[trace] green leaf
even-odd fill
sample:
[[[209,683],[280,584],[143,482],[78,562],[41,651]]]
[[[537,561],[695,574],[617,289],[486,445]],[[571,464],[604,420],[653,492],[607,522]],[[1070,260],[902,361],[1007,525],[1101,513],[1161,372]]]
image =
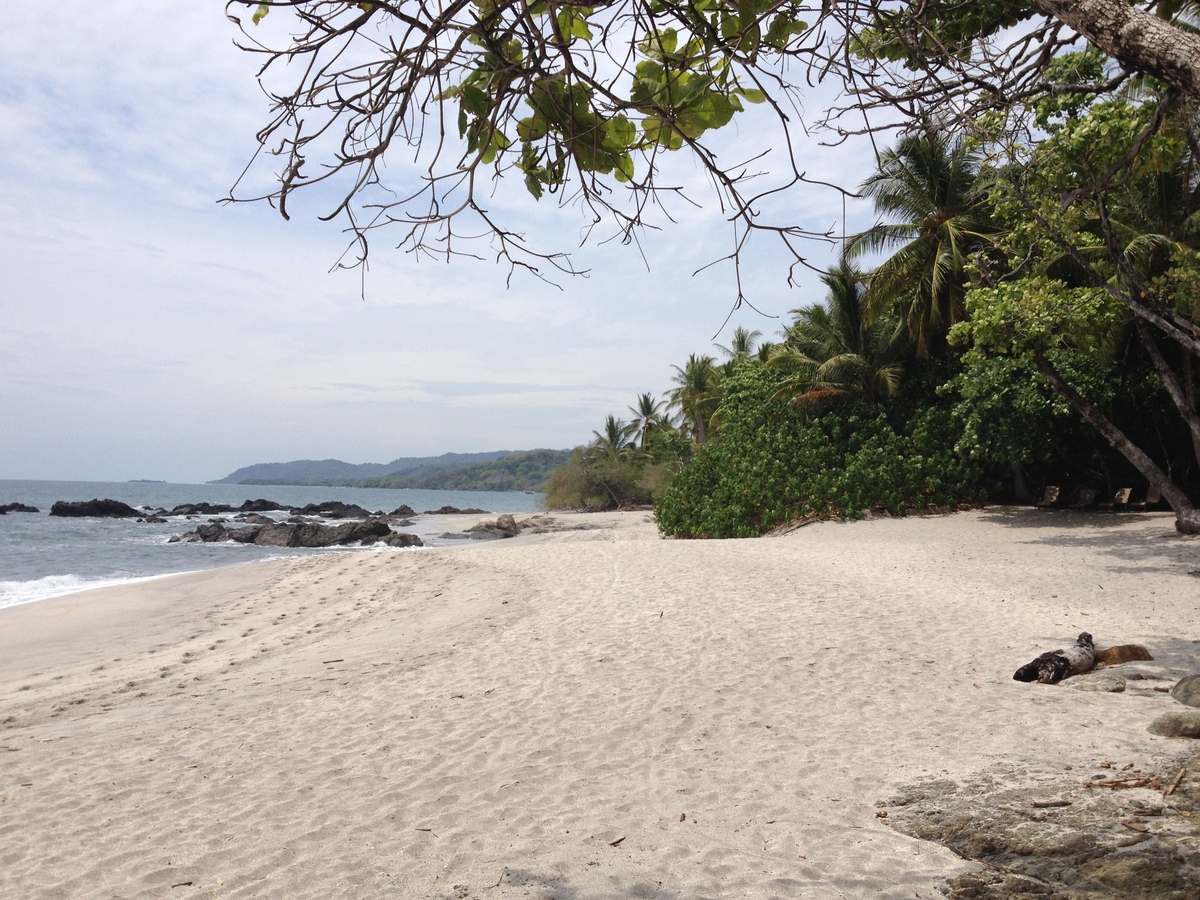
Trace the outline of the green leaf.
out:
[[[465,109],[478,118],[484,118],[488,115],[489,100],[488,95],[482,89],[469,85],[464,85],[462,92],[462,102]]]
[[[606,134],[604,144],[612,150],[623,150],[634,145],[637,140],[637,130],[633,123],[624,115],[617,115],[605,122],[604,129]]]
[[[736,88],[735,93],[750,103],[759,104],[765,102],[767,98],[765,92],[757,89]]]
[[[632,180],[634,173],[634,165],[632,157],[629,153],[622,153],[615,157],[614,176],[617,181],[621,183],[627,183]]]
[[[530,173],[525,176],[524,180],[528,191],[535,199],[541,199],[543,192],[542,184],[534,173]]]
[[[252,17],[253,24],[257,25],[261,20],[267,16],[270,10],[270,6],[266,3],[260,3],[256,9]]]
[[[541,112],[536,112],[534,116],[521,119],[517,124],[517,134],[522,141],[529,143],[540,140],[546,136],[549,131],[549,122]]]

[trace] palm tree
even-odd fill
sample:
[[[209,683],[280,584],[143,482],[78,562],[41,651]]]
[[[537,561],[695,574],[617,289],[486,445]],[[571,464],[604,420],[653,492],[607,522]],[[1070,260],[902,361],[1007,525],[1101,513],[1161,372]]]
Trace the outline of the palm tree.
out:
[[[769,364],[789,373],[774,397],[792,397],[794,402],[812,402],[827,397],[859,394],[872,403],[894,395],[899,385],[908,344],[904,325],[898,318],[888,315],[869,321],[866,301],[868,290],[864,277],[843,258],[837,267],[821,277],[828,288],[827,304],[815,304],[791,311],[795,318],[785,333],[786,339],[772,354]]]
[[[639,448],[645,451],[646,439],[648,432],[666,424],[665,410],[666,401],[656,400],[652,394],[648,393],[639,394],[637,405],[627,408],[635,416],[632,424],[640,435]]]
[[[595,439],[592,446],[598,455],[615,459],[628,455],[634,447],[630,439],[637,429],[636,423],[627,423],[610,414],[606,419],[603,433],[594,431]]]
[[[851,240],[848,248],[851,258],[870,252],[896,248],[894,253],[873,271],[867,299],[870,317],[880,317],[899,305],[905,307],[904,315],[919,358],[928,358],[930,343],[953,324],[965,318],[964,300],[966,284],[964,265],[972,253],[994,240],[985,194],[976,188],[981,158],[959,138],[955,138],[926,124],[922,131],[904,136],[895,148],[882,154],[879,170],[863,183],[860,190],[874,201],[877,212],[899,218],[898,223],[880,223]]]
[[[673,380],[676,386],[670,393],[670,407],[679,410],[686,426],[690,429],[696,442],[702,444],[707,442],[709,422],[720,400],[718,388],[719,376],[715,367],[715,361],[711,356],[691,354],[684,367],[673,366],[675,373]]]
[[[731,360],[737,360],[753,356],[755,351],[755,343],[762,333],[756,330],[751,331],[740,325],[734,329],[732,344],[728,347],[719,344],[715,345]]]

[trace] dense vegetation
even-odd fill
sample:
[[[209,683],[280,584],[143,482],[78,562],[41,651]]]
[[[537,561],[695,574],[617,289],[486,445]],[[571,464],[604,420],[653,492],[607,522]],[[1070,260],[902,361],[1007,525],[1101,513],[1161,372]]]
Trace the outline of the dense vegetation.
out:
[[[1200,429],[1192,362],[1200,348],[1200,193],[1193,167],[1198,145],[1189,139],[1192,108],[1166,104],[1143,85],[1138,95],[1089,91],[1035,103],[1028,111],[1046,135],[1034,146],[921,123],[881,156],[879,169],[861,187],[882,215],[879,225],[847,242],[847,252],[825,276],[826,297],[795,310],[778,343],[753,346],[758,335],[739,329],[723,363],[695,353],[676,372],[669,405],[678,418],[656,420],[659,431],[674,427],[694,443],[694,458],[653,491],[641,490],[632,463],[624,469],[623,497],[654,497],[661,530],[679,536],[750,536],[805,515],[855,516],[872,509],[895,513],[991,498],[1025,500],[1049,482],[1110,496],[1123,486],[1144,497],[1156,487],[1174,510],[1181,531],[1200,528],[1194,504],[1200,488]],[[1064,84],[1087,87],[1106,77],[1100,56],[1087,51],[1061,58]],[[884,254],[871,271],[855,268],[874,251]],[[576,466],[586,468],[589,451],[577,451]],[[609,434],[627,427],[609,416]]]

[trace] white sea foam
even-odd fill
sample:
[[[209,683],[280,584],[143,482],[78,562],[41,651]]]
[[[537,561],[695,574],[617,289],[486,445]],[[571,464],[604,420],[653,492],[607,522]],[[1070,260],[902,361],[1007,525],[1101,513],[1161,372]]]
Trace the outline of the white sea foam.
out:
[[[53,575],[27,581],[12,581],[0,580],[0,609],[101,587],[144,581],[163,576],[84,578],[74,575]]]

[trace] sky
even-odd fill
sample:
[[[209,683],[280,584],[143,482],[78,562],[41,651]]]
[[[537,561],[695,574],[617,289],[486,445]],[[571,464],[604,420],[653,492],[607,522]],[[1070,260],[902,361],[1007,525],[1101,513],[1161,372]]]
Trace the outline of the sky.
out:
[[[713,353],[739,325],[775,338],[790,309],[822,298],[817,275],[805,273],[789,288],[780,250],[761,240],[747,259],[742,285],[755,308],[731,311],[737,291],[729,265],[696,270],[729,252],[733,235],[694,164],[680,157],[671,175],[694,187],[703,209],[679,205],[634,247],[593,241],[579,248],[582,216],[506,185],[494,199],[507,221],[550,249],[572,251],[589,278],[559,278],[556,286],[518,275],[492,260],[422,261],[393,249],[385,234],[374,242],[364,283],[356,272],[330,272],[346,244],[340,223],[318,221],[319,203],[298,199],[287,222],[266,204],[220,204],[257,148],[254,134],[269,118],[269,104],[255,80],[256,61],[238,49],[221,0],[61,0],[52,4],[19,4],[7,11],[0,43],[0,479],[208,481],[253,463],[331,457],[357,463],[445,453],[571,447],[588,441],[610,413],[626,418],[639,393],[664,394],[690,353]],[[801,162],[811,176],[854,186],[872,170],[864,148],[830,150],[797,128]],[[829,190],[809,188],[780,197],[778,210],[795,210],[795,225],[840,229],[843,202]],[[724,158],[736,160],[772,147],[772,139],[749,117],[721,135]],[[851,228],[870,225],[870,211],[851,205]],[[829,266],[834,252],[814,243],[811,260]],[[404,178],[406,159],[395,158],[388,168]]]

